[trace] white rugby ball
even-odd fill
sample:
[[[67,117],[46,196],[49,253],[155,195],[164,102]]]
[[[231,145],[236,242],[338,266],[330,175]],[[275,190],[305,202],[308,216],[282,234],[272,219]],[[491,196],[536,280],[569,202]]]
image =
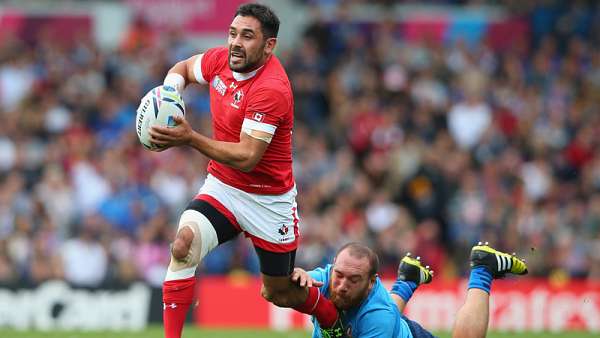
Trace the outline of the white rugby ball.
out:
[[[174,118],[176,116],[185,116],[185,107],[184,102],[181,96],[174,87],[161,85],[151,90],[143,97],[137,110],[136,119],[136,130],[139,140],[143,146],[150,150],[156,150],[162,148],[151,142],[149,132],[150,127],[155,126],[165,126],[172,127],[176,125]]]

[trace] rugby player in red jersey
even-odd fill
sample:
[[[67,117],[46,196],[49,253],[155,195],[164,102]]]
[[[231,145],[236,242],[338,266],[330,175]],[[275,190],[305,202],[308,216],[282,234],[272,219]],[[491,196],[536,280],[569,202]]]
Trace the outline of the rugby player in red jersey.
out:
[[[213,48],[175,64],[165,78],[164,85],[171,86],[181,92],[190,83],[209,84],[213,137],[209,138],[193,130],[185,118],[176,118],[177,127],[152,127],[150,133],[152,142],[165,149],[175,146],[190,146],[211,159],[208,165],[208,176],[199,192],[180,217],[177,234],[171,248],[171,260],[163,285],[164,319],[165,337],[180,337],[185,317],[193,298],[196,268],[204,256],[218,245],[228,241],[242,233],[252,241],[259,259],[263,286],[261,292],[264,298],[278,306],[294,308],[301,312],[313,315],[324,329],[341,325],[337,310],[331,301],[321,295],[318,287],[301,287],[292,283],[290,276],[294,268],[295,255],[299,240],[298,219],[295,197],[297,193],[292,168],[293,95],[286,72],[274,53],[280,21],[270,8],[257,4],[246,4],[238,7],[228,33],[228,46]]]

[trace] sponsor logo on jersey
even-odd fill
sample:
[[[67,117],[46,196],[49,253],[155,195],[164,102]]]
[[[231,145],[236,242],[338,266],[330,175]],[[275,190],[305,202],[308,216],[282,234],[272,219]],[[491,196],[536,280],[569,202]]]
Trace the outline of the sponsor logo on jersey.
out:
[[[242,90],[240,89],[233,94],[233,100],[230,105],[236,108],[239,109],[239,105],[244,95]]]
[[[250,184],[247,186],[258,188],[270,188],[273,186],[266,184]]]
[[[168,304],[164,303],[163,304],[163,310],[166,310],[168,308],[174,309],[177,308],[177,304],[175,303]]]
[[[237,84],[234,82],[232,82],[229,87],[230,89],[235,90],[237,88]]]
[[[215,76],[215,77],[212,82],[212,85],[215,90],[221,95],[224,96],[225,93],[227,89],[227,87],[223,81],[218,77],[220,76]]]

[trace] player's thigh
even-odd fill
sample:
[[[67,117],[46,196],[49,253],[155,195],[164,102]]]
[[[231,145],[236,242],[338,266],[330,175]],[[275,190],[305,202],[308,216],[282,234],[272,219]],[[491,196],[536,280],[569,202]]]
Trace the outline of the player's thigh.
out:
[[[239,211],[237,217],[241,222],[246,235],[252,241],[260,263],[260,268],[265,286],[272,286],[277,289],[288,287],[289,282],[287,279],[293,270],[295,261],[296,251],[299,239],[298,220],[295,199],[290,196],[283,195],[279,196],[250,196],[251,200],[241,202],[246,202],[247,207]]]
[[[308,289],[300,287],[291,281],[290,276],[293,270],[295,261],[296,250],[288,252],[269,252],[259,247],[255,247],[261,266],[262,287],[261,294],[267,301],[271,302],[280,307],[295,307],[304,303],[308,294]]]
[[[236,218],[247,237],[249,237],[255,246],[268,252],[283,253],[291,252],[296,250],[298,244],[299,236],[297,204],[295,199],[297,190],[293,189],[286,193],[278,195],[261,195],[239,192],[232,196],[235,204],[234,213]]]
[[[255,250],[259,261],[261,274],[263,275],[263,281],[264,283],[277,288],[280,284],[283,288],[286,284],[284,280],[288,280],[294,268],[296,254],[296,250],[285,252],[274,252],[266,250],[255,245]]]
[[[199,213],[205,217],[216,234],[217,240],[217,245],[222,244],[236,237],[240,232],[240,230],[232,224],[226,216],[208,202],[200,199],[195,199],[190,202],[186,208],[186,211],[194,211]]]
[[[286,252],[269,252],[259,247],[255,247],[256,252],[259,259],[261,271],[262,285],[261,295],[267,300],[279,306],[286,307],[292,307],[301,304],[307,295],[303,295],[299,288],[292,283],[290,279],[290,275],[294,267],[296,251]]]
[[[299,236],[297,204],[295,199],[297,192],[295,187],[283,194],[273,195],[252,194],[230,186],[220,181],[212,175],[208,175],[204,184],[196,198],[207,200],[220,209],[225,216],[229,216],[233,223],[251,239],[254,245],[273,252],[288,252],[296,249]],[[274,246],[277,249],[271,250]]]
[[[275,278],[289,276],[294,267],[295,255],[299,237],[298,222],[298,216],[295,198],[297,193],[295,188],[283,194],[277,195],[268,195],[252,194],[229,186],[209,175],[197,198],[209,201],[213,204],[234,222],[233,224],[251,240],[256,250],[259,260],[262,274]]]

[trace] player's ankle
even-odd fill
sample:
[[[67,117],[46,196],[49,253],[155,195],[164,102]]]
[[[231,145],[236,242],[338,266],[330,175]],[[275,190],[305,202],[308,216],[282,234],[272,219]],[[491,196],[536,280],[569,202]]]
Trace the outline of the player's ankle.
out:
[[[493,275],[489,268],[485,266],[476,266],[471,269],[471,273],[469,278],[468,289],[481,289],[489,294],[491,291],[491,286],[493,278]]]
[[[391,293],[396,295],[402,298],[406,302],[408,302],[417,288],[418,284],[414,282],[410,281],[406,281],[398,279],[394,283],[391,290]]]

